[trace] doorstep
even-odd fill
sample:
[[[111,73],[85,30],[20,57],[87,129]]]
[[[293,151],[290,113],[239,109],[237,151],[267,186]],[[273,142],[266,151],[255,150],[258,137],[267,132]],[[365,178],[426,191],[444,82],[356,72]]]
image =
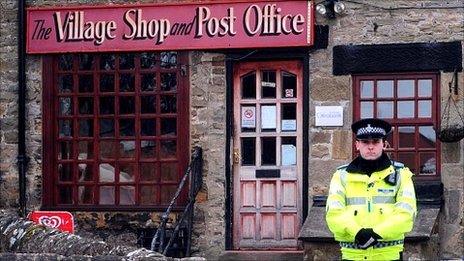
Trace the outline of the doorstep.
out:
[[[264,250],[262,251],[225,251],[219,256],[218,260],[223,261],[235,260],[266,261],[302,261],[303,259],[304,251],[290,250],[286,251],[284,250],[280,251],[270,250]]]

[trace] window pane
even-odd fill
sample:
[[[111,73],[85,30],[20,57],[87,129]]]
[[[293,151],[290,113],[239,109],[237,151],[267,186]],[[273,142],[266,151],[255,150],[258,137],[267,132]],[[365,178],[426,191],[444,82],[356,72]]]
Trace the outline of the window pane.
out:
[[[99,196],[100,194],[99,204],[104,205],[113,205],[115,202],[115,188],[112,186],[102,186],[101,188],[100,186]]]
[[[151,69],[155,67],[156,63],[156,58],[155,53],[142,53],[141,56],[141,68],[146,69]]]
[[[161,113],[176,113],[177,109],[177,99],[176,97],[171,95],[169,96],[162,95],[160,101],[160,105]]]
[[[390,119],[393,118],[393,113],[394,115],[393,108],[393,102],[378,102],[377,105],[377,117],[380,118],[386,118]]]
[[[72,115],[73,113],[72,98],[70,97],[62,97],[64,98],[59,98],[60,109],[59,114],[63,116]]]
[[[59,190],[59,204],[72,204],[74,203],[73,198],[73,191],[72,187],[71,187],[65,186],[67,187],[60,187]]]
[[[241,141],[241,162],[243,166],[255,165],[256,146],[255,142],[255,138],[242,138]]]
[[[416,173],[417,167],[416,169],[415,163],[416,153],[412,152],[402,152],[398,153],[398,161],[401,162],[411,170],[411,172]]]
[[[156,113],[156,96],[142,96],[141,99],[141,113]]]
[[[91,70],[94,68],[95,58],[94,60],[94,55],[90,54],[80,54],[79,57],[79,70]]]
[[[174,140],[161,140],[160,143],[160,158],[163,159],[176,158],[176,149],[177,151],[176,141]]]
[[[172,68],[176,66],[177,64],[177,52],[161,52],[160,57],[161,63],[161,67],[164,68]]]
[[[177,182],[178,176],[177,163],[163,163],[165,164],[161,164],[161,182]]]
[[[377,97],[380,98],[393,98],[393,87],[394,85],[392,80],[384,80],[380,81],[377,81]]]
[[[85,115],[92,114],[93,114],[93,98],[91,97],[79,97],[78,100],[78,108],[79,114]]]
[[[154,141],[148,140],[145,140],[141,141],[141,157],[144,158],[152,158],[150,159],[156,158],[156,142]]]
[[[58,157],[59,160],[63,159],[64,160],[68,159],[72,159],[73,150],[72,149],[72,144],[74,143],[67,141],[61,141],[63,142],[59,142]]]
[[[115,66],[115,55],[113,54],[102,54],[100,60],[100,69],[105,70],[114,70]]]
[[[242,94],[242,99],[255,99],[256,97],[256,74],[254,73],[252,73],[242,77],[241,82],[242,90],[241,88]]]
[[[154,205],[156,202],[156,190],[155,186],[141,186],[140,189],[140,203],[143,205]]]
[[[361,118],[372,118],[374,114],[373,113],[373,102],[361,102],[360,105],[361,106],[360,108]]]
[[[121,54],[119,57],[119,68],[122,69],[134,69],[134,54],[130,53],[126,53],[128,54]]]
[[[113,166],[107,163],[103,163],[99,165],[99,182],[114,182],[115,180],[115,170]]]
[[[155,90],[156,82],[156,75],[153,73],[149,73],[151,74],[142,74],[142,78],[141,87],[142,91],[146,92]]]
[[[100,119],[100,137],[114,137],[115,133],[114,120],[112,119]]]
[[[414,148],[415,146],[415,127],[413,126],[401,126],[403,127],[398,127],[399,139],[399,147],[402,148]]]
[[[283,166],[296,165],[297,152],[296,147],[296,137],[282,137],[281,154],[281,165]]]
[[[79,186],[78,189],[79,199],[78,203],[81,204],[93,204],[94,200],[94,196],[93,187],[89,186]]]
[[[122,158],[134,158],[135,156],[135,141],[120,141],[119,152],[119,156]]]
[[[120,199],[119,201],[120,205],[134,205],[135,203],[135,187],[133,186],[121,186],[120,189]]]
[[[398,80],[398,94],[397,94],[399,98],[408,97],[414,97],[414,80]]]
[[[140,180],[143,181],[156,181],[156,180],[157,174],[156,176],[157,170],[157,164],[153,163],[141,163],[140,166]]]
[[[121,164],[120,163],[119,172],[119,182],[123,183],[128,182],[133,182],[135,173],[134,164],[130,164],[125,163]]]
[[[58,88],[60,93],[69,93],[73,92],[73,76],[71,75],[60,75],[58,78]]]
[[[59,181],[63,182],[67,182],[72,181],[73,177],[73,171],[72,164],[58,164]]]
[[[58,63],[59,65],[59,69],[65,71],[71,70],[73,66],[73,55],[71,54],[68,54],[64,55],[60,55]]]
[[[135,134],[135,120],[133,119],[121,119],[119,123],[119,135],[123,137],[132,136],[136,135]]]
[[[93,149],[93,142],[89,141],[80,141],[78,147],[78,159],[81,160],[89,159],[93,159],[93,154],[94,156]]]
[[[101,74],[100,79],[100,92],[114,92],[114,75],[112,74]]]
[[[428,118],[432,117],[432,102],[429,100],[422,100],[418,101],[418,117],[421,118]]]
[[[156,124],[156,120],[154,119],[142,119],[141,122],[141,135],[144,136],[155,136]]]
[[[430,79],[420,79],[422,80],[418,80],[418,96],[421,97],[431,97],[432,95],[432,80]]]
[[[395,144],[394,142],[394,138],[397,134],[395,132],[395,128],[396,127],[392,126],[392,130],[390,135],[388,135],[386,140],[388,143],[389,147],[387,149],[391,150],[390,151],[394,148]]]
[[[79,91],[80,93],[84,93],[93,92],[93,75],[79,75],[78,80],[79,78]]]
[[[170,135],[168,136],[173,136],[177,135],[176,118],[162,118],[161,121],[161,135],[164,136]]]
[[[133,74],[120,74],[120,92],[134,92],[135,88],[135,79]]]
[[[70,120],[59,120],[59,137],[71,137],[73,133],[72,121]]]
[[[398,101],[397,104],[397,117],[400,118],[414,118],[415,111],[414,110],[414,101]]]
[[[271,104],[273,105],[262,105],[261,108],[261,127],[263,131],[275,131],[277,123],[277,108],[275,104]]]
[[[362,98],[373,98],[374,96],[374,88],[373,81],[361,81],[360,83],[361,91],[360,89],[361,97]]]
[[[175,91],[177,88],[177,82],[176,73],[161,73],[161,90],[164,91]]]
[[[433,130],[433,126],[420,126],[419,129],[419,148],[435,148],[436,144],[436,134],[434,128]]]
[[[119,113],[122,114],[134,114],[135,112],[135,97],[131,96],[121,96],[119,99]]]
[[[297,96],[297,79],[296,75],[288,72],[282,72],[282,97],[285,98],[296,98]]]
[[[261,157],[262,165],[276,165],[276,138],[274,137],[267,137],[261,139]]]
[[[435,153],[420,153],[420,175],[435,175],[436,173],[436,160]]]
[[[282,113],[282,125],[281,127],[282,131],[296,131],[297,127],[296,116],[297,118],[296,106],[295,102],[290,104],[282,104],[282,109],[281,107]]]
[[[166,186],[166,185],[161,187],[161,194],[160,192],[161,198],[161,204],[165,204],[166,205],[170,203],[177,190],[177,186]]]
[[[93,137],[93,119],[84,119],[78,121],[79,129],[79,136],[82,137]]]
[[[110,96],[111,97],[100,97],[100,101],[99,106],[100,110],[100,114],[104,115],[107,114],[114,114],[115,109],[114,100],[115,100],[114,97]]]
[[[261,84],[262,90],[262,98],[275,98],[276,96],[276,72],[274,71],[263,71],[262,74]]]
[[[113,159],[117,157],[117,155],[119,147],[119,143],[118,143],[114,141],[110,141],[102,140],[104,141],[100,141],[100,157],[103,158]]]
[[[93,181],[94,177],[93,169],[93,165],[90,163],[79,163],[78,166],[78,174],[79,172],[78,181],[80,182]]]

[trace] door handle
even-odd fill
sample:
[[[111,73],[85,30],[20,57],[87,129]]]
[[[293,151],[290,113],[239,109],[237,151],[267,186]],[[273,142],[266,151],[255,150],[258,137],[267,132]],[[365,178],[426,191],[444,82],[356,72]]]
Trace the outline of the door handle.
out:
[[[241,159],[240,154],[238,149],[234,149],[233,156],[234,165],[235,164],[239,164]]]

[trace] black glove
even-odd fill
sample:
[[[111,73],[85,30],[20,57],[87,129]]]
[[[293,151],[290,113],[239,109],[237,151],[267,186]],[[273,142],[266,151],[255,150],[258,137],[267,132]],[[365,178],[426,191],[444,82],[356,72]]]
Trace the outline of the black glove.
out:
[[[374,232],[372,228],[363,228],[358,231],[358,232],[355,237],[355,241],[358,246],[362,249],[366,249],[374,245],[379,241],[377,240],[382,238],[382,237]]]

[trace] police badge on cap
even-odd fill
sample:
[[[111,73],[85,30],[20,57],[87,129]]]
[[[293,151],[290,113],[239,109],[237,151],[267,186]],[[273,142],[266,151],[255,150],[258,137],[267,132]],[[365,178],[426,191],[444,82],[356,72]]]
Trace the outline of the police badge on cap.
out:
[[[392,126],[386,121],[374,118],[365,118],[367,119],[362,119],[352,124],[351,128],[357,139],[363,140],[364,139],[375,139],[384,138],[388,136],[392,130]]]

